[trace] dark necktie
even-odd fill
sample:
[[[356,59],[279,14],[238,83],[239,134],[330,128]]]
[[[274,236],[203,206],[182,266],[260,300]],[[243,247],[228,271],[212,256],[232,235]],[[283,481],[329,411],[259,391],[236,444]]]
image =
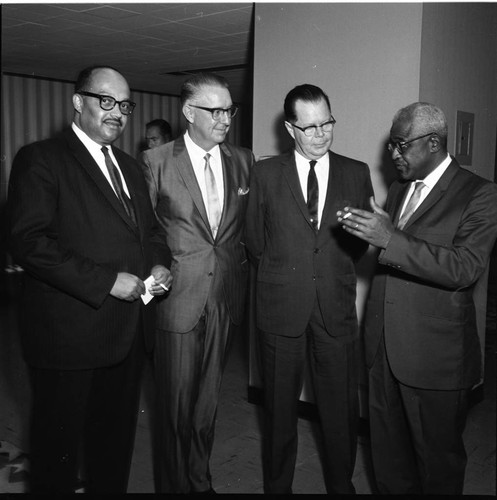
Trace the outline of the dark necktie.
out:
[[[415,181],[415,188],[408,202],[402,215],[399,219],[397,226],[398,229],[403,229],[405,225],[409,219],[413,214],[416,208],[420,198],[422,189],[426,185],[421,181]]]
[[[216,237],[217,232],[221,217],[221,206],[215,178],[209,161],[210,155],[208,152],[204,157],[205,161],[205,165],[204,170],[206,187],[208,210],[208,216],[213,236]]]
[[[126,212],[129,217],[136,226],[136,221],[134,209],[131,201],[124,190],[119,172],[117,168],[113,162],[109,154],[108,149],[105,145],[101,149],[104,155],[106,166],[108,170],[113,186],[116,192],[117,196],[123,205]]]
[[[317,177],[314,168],[316,163],[315,159],[309,162],[310,168],[308,176],[307,187],[307,206],[309,211],[311,224],[316,231],[318,230],[318,209],[319,191]]]

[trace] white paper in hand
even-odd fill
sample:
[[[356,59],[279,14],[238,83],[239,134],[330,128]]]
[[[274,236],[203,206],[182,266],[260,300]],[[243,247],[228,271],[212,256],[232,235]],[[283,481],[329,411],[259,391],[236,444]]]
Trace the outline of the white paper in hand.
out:
[[[141,297],[142,300],[145,305],[149,303],[154,297],[149,291],[150,286],[151,286],[154,281],[154,278],[151,274],[144,282],[145,288],[146,286],[146,290],[145,294],[142,294]]]

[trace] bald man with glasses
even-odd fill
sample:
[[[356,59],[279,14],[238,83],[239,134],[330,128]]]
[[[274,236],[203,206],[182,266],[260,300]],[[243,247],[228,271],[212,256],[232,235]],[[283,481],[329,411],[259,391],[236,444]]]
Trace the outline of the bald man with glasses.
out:
[[[468,412],[470,389],[481,380],[481,350],[477,326],[477,314],[473,293],[487,266],[497,235],[497,186],[460,166],[447,150],[448,127],[445,115],[437,106],[424,102],[415,102],[399,110],[394,116],[387,147],[399,179],[390,186],[384,211],[372,200],[368,211],[351,206],[337,212],[339,222],[347,232],[376,247],[378,264],[367,303],[364,334],[366,361],[369,371],[369,410],[373,464],[379,494],[462,495],[467,458],[463,440],[463,432]]]
[[[206,493],[213,492],[209,461],[213,444],[215,420],[220,386],[231,337],[243,320],[248,267],[243,236],[249,184],[249,175],[253,162],[251,151],[226,143],[225,138],[238,108],[232,103],[227,81],[213,74],[198,74],[186,81],[181,90],[182,110],[187,122],[186,134],[176,140],[143,153],[142,162],[152,202],[159,220],[166,232],[173,258],[172,270],[174,285],[159,305],[154,366],[157,389],[155,476],[157,493]]]
[[[154,303],[146,305],[141,299],[147,288],[144,281],[153,275],[149,291],[159,297],[170,284],[170,256],[163,229],[157,224],[140,167],[135,159],[113,146],[124,130],[134,107],[126,79],[116,70],[105,65],[83,69],[77,80],[72,100],[74,111],[72,127],[56,137],[25,146],[15,156],[9,183],[8,206],[10,251],[25,271],[20,324],[24,356],[29,366],[33,391],[32,423],[30,433],[30,492],[38,494],[70,494],[84,486],[84,492],[96,495],[126,493],[133,449],[143,366],[148,352],[153,349]]]

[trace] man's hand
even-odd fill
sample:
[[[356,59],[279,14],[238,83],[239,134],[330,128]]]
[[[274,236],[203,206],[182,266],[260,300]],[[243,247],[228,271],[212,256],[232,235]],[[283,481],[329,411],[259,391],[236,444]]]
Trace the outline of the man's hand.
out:
[[[136,276],[125,272],[120,272],[110,292],[110,295],[116,298],[130,302],[132,302],[140,297],[145,291],[145,287],[143,281]]]
[[[169,291],[172,285],[173,279],[172,275],[169,269],[161,265],[157,265],[152,268],[151,274],[152,274],[154,278],[154,282],[149,290],[152,295],[162,295]]]
[[[379,248],[386,248],[394,231],[394,227],[388,214],[377,204],[372,196],[369,201],[373,212],[367,211],[350,207],[344,207],[343,211],[337,211],[338,222],[343,225],[344,230],[358,237]]]

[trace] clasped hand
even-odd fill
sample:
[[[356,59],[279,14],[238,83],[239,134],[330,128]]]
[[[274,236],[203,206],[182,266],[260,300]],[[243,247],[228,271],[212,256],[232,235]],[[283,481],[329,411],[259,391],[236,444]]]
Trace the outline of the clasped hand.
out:
[[[351,207],[346,207],[341,211],[337,212],[338,223],[341,223],[344,230],[366,241],[373,246],[380,248],[386,248],[394,231],[394,227],[388,214],[375,202],[374,197],[370,197],[370,203],[372,212]]]
[[[124,272],[119,272],[110,294],[111,295],[116,298],[130,302],[131,302],[137,299],[146,292],[145,286],[142,280],[136,276],[132,274]],[[153,267],[151,273],[154,277],[154,281],[149,289],[150,293],[156,296],[165,294],[166,292],[165,288],[170,289],[172,284],[173,279],[171,273],[166,267],[159,265]]]

